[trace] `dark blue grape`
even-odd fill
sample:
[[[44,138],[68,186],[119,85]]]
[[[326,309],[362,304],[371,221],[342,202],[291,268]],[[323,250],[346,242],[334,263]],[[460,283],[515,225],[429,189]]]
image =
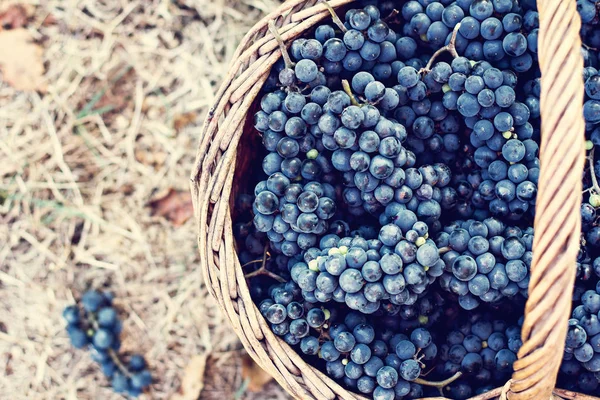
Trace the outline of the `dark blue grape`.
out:
[[[355,346],[350,353],[350,357],[353,362],[357,364],[362,365],[366,363],[371,357],[371,349],[365,344],[360,343]]]
[[[518,57],[524,54],[527,49],[527,40],[525,36],[520,33],[512,32],[504,37],[503,42],[503,48],[507,55],[514,57]]]
[[[494,11],[494,7],[491,0],[474,0],[470,5],[469,11],[472,16],[481,21],[491,16]]]
[[[119,372],[115,372],[113,375],[111,383],[113,389],[116,393],[120,393],[127,392],[130,387],[130,382],[128,378],[123,373]]]
[[[521,161],[525,156],[526,149],[524,145],[520,140],[516,139],[509,139],[506,143],[502,148],[502,154],[505,159],[509,162],[515,163]]]
[[[312,81],[317,78],[318,67],[313,60],[307,59],[302,59],[297,62],[295,66],[295,70],[296,76],[301,82],[308,83]]]
[[[136,389],[143,389],[148,386],[152,383],[152,378],[150,372],[146,370],[143,370],[132,375],[131,380],[131,386]]]
[[[71,325],[67,327],[67,331],[71,344],[76,348],[82,348],[86,346],[89,342],[88,338],[85,332],[81,329],[75,326]]]
[[[88,312],[94,312],[98,311],[100,307],[104,304],[105,300],[100,292],[93,290],[91,290],[84,293],[81,300],[84,309]]]
[[[102,307],[98,312],[96,317],[99,325],[104,328],[110,328],[114,327],[118,320],[118,317],[116,311],[113,307]]]
[[[480,106],[478,102],[476,97],[469,93],[464,93],[460,95],[457,101],[457,110],[465,117],[473,117],[477,115],[480,110]]]
[[[419,364],[416,360],[410,359],[402,362],[400,369],[400,376],[404,379],[408,381],[413,381],[419,377],[421,373],[421,368]]]
[[[442,14],[442,20],[445,25],[449,28],[453,28],[463,19],[465,15],[463,10],[459,6],[452,4],[445,8]]]
[[[111,347],[115,341],[115,337],[113,333],[106,329],[101,328],[101,329],[96,330],[93,336],[92,341],[93,345],[97,348],[103,350],[107,349]]]
[[[490,41],[495,40],[501,37],[503,33],[503,25],[501,21],[494,17],[491,17],[484,20],[481,24],[480,32],[482,37],[486,40]]]
[[[79,309],[76,305],[72,305],[65,308],[62,315],[69,325],[77,325],[80,321],[80,314]]]

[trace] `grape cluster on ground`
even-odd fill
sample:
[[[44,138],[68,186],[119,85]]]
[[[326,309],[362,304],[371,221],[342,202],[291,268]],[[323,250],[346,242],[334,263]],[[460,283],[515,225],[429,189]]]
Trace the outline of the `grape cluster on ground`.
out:
[[[63,312],[63,316],[67,324],[67,331],[72,345],[77,349],[89,349],[91,358],[99,364],[103,374],[110,380],[113,390],[117,393],[122,393],[132,397],[138,397],[152,382],[151,374],[142,355],[138,354],[133,354],[125,358],[119,351],[120,347],[119,336],[123,328],[116,309],[113,305],[113,295],[109,292],[102,292],[90,290],[83,294],[80,303],[66,307]]]
[[[313,365],[349,390],[377,400],[410,399],[440,394],[460,400],[506,384],[522,343],[520,334],[528,288],[534,236],[533,226],[540,162],[540,73],[537,59],[539,18],[534,0],[411,0],[402,2],[362,0],[342,10],[286,47],[280,42],[284,57],[272,68],[253,113],[254,136],[263,143],[253,189],[236,197],[234,231],[240,260],[257,306],[275,333]],[[600,145],[600,78],[598,57],[600,1],[576,0],[582,20],[587,158],[584,174],[583,224],[572,315],[558,383],[563,388],[600,396],[600,225],[598,221],[600,164],[594,148]]]

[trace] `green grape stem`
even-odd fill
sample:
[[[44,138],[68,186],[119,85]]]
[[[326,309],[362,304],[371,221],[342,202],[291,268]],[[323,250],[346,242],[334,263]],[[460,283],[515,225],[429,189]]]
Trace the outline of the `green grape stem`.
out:
[[[244,268],[249,265],[251,265],[257,263],[261,263],[263,262],[262,258],[260,259],[258,259],[250,261],[242,265],[241,267]]]
[[[383,21],[387,23],[393,23],[398,22],[395,17],[401,13],[396,9],[393,9],[389,15],[387,17],[383,18]]]
[[[350,97],[351,103],[351,104],[356,106],[360,106],[360,104],[356,99],[356,98],[352,92],[350,85],[348,81],[348,80],[343,79],[345,80],[342,80],[342,86],[345,93]]]
[[[420,73],[426,73],[430,72],[433,64],[437,57],[439,57],[442,53],[447,51],[455,58],[460,57],[456,49],[456,40],[457,34],[461,24],[457,23],[453,30],[451,38],[448,44],[442,47],[435,52],[434,52],[426,66],[420,70]]]
[[[450,246],[446,246],[438,249],[438,253],[441,255],[442,255],[448,252],[453,250]]]
[[[348,30],[339,17],[333,8],[328,2],[324,1],[322,3],[327,9],[331,15],[333,21],[336,25],[341,31],[342,33],[346,33]]]
[[[278,44],[283,57],[286,68],[293,68],[294,64],[291,59],[287,50],[287,48],[282,38],[277,29],[273,20],[268,22],[268,28],[271,33],[274,37]]]
[[[462,376],[462,372],[459,371],[451,377],[445,380],[441,381],[430,381],[419,378],[416,379],[412,382],[426,386],[435,387],[439,390],[440,393],[443,397],[443,388],[460,378]]]
[[[131,373],[127,368],[121,361],[118,355],[113,349],[108,349],[108,353],[112,360],[122,373],[126,376],[131,379],[133,375]]]
[[[111,348],[108,348],[107,352],[111,359],[120,371],[122,373],[129,378],[132,378],[133,375],[131,373],[123,363],[119,357],[118,353]],[[88,313],[88,322],[96,332],[100,327],[94,314],[92,313]]]
[[[594,163],[594,156],[595,148],[596,147],[592,148],[589,154],[586,158],[589,163],[590,169],[590,173],[592,181],[592,188],[588,189],[592,194],[600,194],[600,186],[599,186],[595,172]]]

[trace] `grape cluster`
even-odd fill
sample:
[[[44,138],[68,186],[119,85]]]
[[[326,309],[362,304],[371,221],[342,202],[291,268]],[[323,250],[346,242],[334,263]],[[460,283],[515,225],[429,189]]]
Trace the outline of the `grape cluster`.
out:
[[[577,4],[582,21],[581,35],[583,43],[582,51],[585,66],[583,72],[585,93],[583,114],[585,122],[587,159],[583,182],[584,186],[584,200],[581,207],[582,229],[582,245],[578,256],[577,271],[578,284],[574,292],[574,304],[578,304],[573,310],[569,325],[564,357],[559,379],[566,388],[592,394],[600,393],[600,327],[598,309],[600,295],[600,229],[597,217],[597,209],[600,205],[600,188],[597,183],[600,172],[599,154],[596,150],[600,144],[600,97],[598,93],[600,89],[600,75],[598,71],[598,53],[590,46],[599,44],[598,9],[595,2],[579,0]]]
[[[309,84],[313,89],[310,96],[311,101],[307,102],[307,97],[296,87],[297,83],[309,83],[324,75],[317,70],[313,55],[322,53],[323,49],[321,43],[315,40],[305,45],[305,59],[301,57],[302,51],[298,50],[301,60],[295,65],[295,70],[285,69],[280,71],[279,78],[288,91],[280,89],[265,94],[260,101],[261,110],[254,115],[254,126],[262,135],[262,142],[268,153],[263,159],[262,168],[268,178],[256,184],[253,208],[254,212],[254,224],[257,230],[267,234],[274,251],[290,256],[297,254],[299,250],[314,246],[317,241],[317,236],[326,233],[329,227],[327,222],[336,214],[336,188],[329,183],[335,180],[332,174],[333,170],[330,159],[321,154],[325,148],[321,139],[323,135],[317,124],[322,116],[324,102],[331,94],[329,89],[321,84]]]
[[[591,66],[597,68],[598,66],[598,57],[597,50],[600,46],[600,36],[598,27],[599,19],[597,2],[593,0],[577,0],[577,8],[582,22],[580,35],[583,43],[581,48],[585,67]]]
[[[513,71],[496,69],[487,61],[476,62],[463,57],[456,57],[450,64],[442,61],[434,64],[429,72],[421,73],[411,66],[404,66],[398,73],[399,86],[405,93],[403,105],[396,110],[396,116],[401,123],[411,127],[407,146],[422,158],[429,159],[458,167],[450,185],[455,209],[463,217],[471,217],[478,209],[480,215],[490,214],[515,220],[521,219],[524,215],[533,213],[539,172],[538,145],[534,139],[540,121],[531,117],[531,111],[527,104],[516,101],[517,76]],[[465,126],[470,132],[468,145],[463,153],[457,152],[462,148],[458,133],[462,130],[459,121],[464,121]],[[436,123],[445,135],[436,134]],[[422,109],[423,100],[428,101]],[[428,98],[423,97],[428,92]]]
[[[271,324],[271,328],[276,335],[283,337],[284,341],[291,345],[296,345],[309,335],[309,329],[322,329],[328,319],[327,314],[314,303],[301,301],[301,291],[295,283],[290,281],[284,284],[273,285],[269,290],[269,297],[262,301],[259,305],[259,309],[261,313],[267,320]]]
[[[309,181],[319,178],[323,181],[333,180],[330,174],[331,168],[329,160],[319,153],[324,149],[317,123],[322,113],[321,104],[314,101],[319,101],[318,96],[322,96],[326,99],[330,90],[323,86],[319,86],[313,90],[311,98],[316,100],[308,103],[304,94],[292,91],[286,94],[284,90],[279,90],[265,94],[261,100],[261,110],[254,115],[254,127],[261,133],[264,148],[270,152],[263,160],[262,167],[267,176],[279,172],[292,181],[303,179]]]
[[[449,397],[456,399],[465,399],[503,385],[510,378],[513,363],[517,360],[517,353],[522,344],[520,336],[520,325],[510,325],[504,320],[493,319],[487,314],[476,314],[471,316],[469,321],[447,334],[445,343],[440,347],[440,362],[437,367],[437,372],[443,376],[451,375],[461,371],[462,375],[461,379],[450,385],[447,389]],[[470,382],[476,382],[481,386],[474,394]]]
[[[441,288],[457,295],[460,306],[469,311],[479,306],[480,300],[486,303],[495,303],[506,297],[512,297],[520,293],[526,296],[529,282],[529,270],[532,259],[533,229],[529,228],[524,231],[515,226],[507,226],[495,218],[487,218],[482,222],[474,220],[458,221],[448,227],[436,237],[437,246],[448,250],[442,257],[447,271],[440,278]]]
[[[318,236],[326,233],[329,227],[328,222],[335,214],[336,210],[335,197],[335,189],[331,184],[312,181],[307,183],[303,186],[297,183],[292,183],[280,173],[274,173],[265,181],[260,182],[255,189],[256,196],[253,207],[255,211],[254,224],[257,231],[266,233],[274,250],[287,256],[292,256],[315,245],[318,240]]]
[[[584,105],[584,115],[586,135],[587,165],[583,180],[584,188],[584,200],[581,207],[582,227],[582,249],[585,244],[584,251],[580,251],[579,265],[587,265],[590,257],[596,257],[600,248],[600,230],[597,219],[597,209],[600,205],[600,188],[597,183],[600,175],[600,156],[596,150],[597,146],[600,146],[600,113],[600,79],[597,47],[600,43],[600,32],[597,2],[587,0],[585,1],[579,0],[577,4],[579,13],[582,19],[581,36],[583,46],[581,48],[584,59],[583,77],[585,90]]]
[[[411,210],[399,210],[395,222],[382,226],[377,239],[367,240],[359,236],[341,238],[332,234],[324,236],[321,240],[318,248],[312,248],[305,252],[303,261],[294,265],[291,270],[291,276],[301,289],[306,301],[325,303],[331,300],[346,304],[350,309],[357,310],[365,314],[371,314],[379,310],[382,301],[396,305],[413,304],[419,294],[424,293],[435,278],[442,274],[445,266],[439,255],[438,248],[428,236],[428,225],[418,220]]]
[[[418,383],[427,363],[434,360],[437,354],[437,346],[433,342],[431,333],[425,328],[405,329],[406,334],[402,333],[393,334],[391,330],[379,330],[380,324],[361,313],[353,312],[341,313],[336,309],[331,310],[303,300],[298,287],[292,282],[271,287],[269,297],[259,304],[259,310],[271,325],[273,332],[283,338],[286,343],[297,347],[302,354],[317,359],[322,363],[327,374],[336,379],[342,380],[348,387],[362,394],[372,394],[375,399],[399,399],[420,397],[424,390]]]
[[[565,352],[561,369],[565,383],[570,389],[591,393],[596,393],[600,385],[600,323],[599,319],[600,305],[600,283],[595,290],[587,290],[581,296],[581,304],[574,309],[569,324],[566,342]]]
[[[289,48],[279,42],[283,58],[271,68],[254,115],[254,126],[262,142],[262,176],[255,180],[254,195],[240,195],[234,211],[234,230],[240,263],[251,284],[250,291],[273,332],[344,387],[379,400],[435,396],[440,389],[451,398],[466,398],[507,382],[520,344],[519,332],[530,276],[539,162],[541,85],[537,56],[539,17],[534,0],[410,0],[399,3],[389,0],[364,0],[291,42]],[[593,151],[600,142],[600,77],[597,52],[600,36],[597,1],[576,0],[583,23],[586,139],[589,165],[583,176],[582,235],[573,313],[560,381],[569,388],[599,394],[596,364],[597,285],[600,280],[600,226],[598,222],[600,156]]]
[[[600,172],[600,161],[595,150],[600,144],[600,100],[600,74],[596,68],[589,66],[585,68],[583,73],[585,85],[584,119],[586,124],[586,129],[587,149],[589,152],[587,156],[588,171],[584,174],[584,199],[581,210],[582,222],[582,229],[583,237],[587,244],[596,250],[600,247],[600,228],[598,225],[596,208],[600,207],[600,188],[597,183]]]
[[[67,306],[63,312],[63,316],[67,323],[67,331],[72,345],[77,348],[89,348],[93,360],[99,363],[102,371],[107,378],[111,380],[112,389],[117,393],[126,393],[130,396],[137,397],[152,383],[152,378],[143,356],[136,354],[130,356],[128,362],[124,362],[123,358],[118,352],[120,345],[119,335],[122,329],[122,325],[117,312],[112,303],[113,297],[111,293],[91,290],[84,293],[81,299],[82,310],[79,305]]]
[[[378,109],[368,103],[362,107],[351,105],[342,110],[340,115],[330,114],[341,121],[340,126],[331,135],[337,146],[332,146],[332,163],[335,169],[343,173],[347,186],[343,193],[344,200],[351,208],[362,207],[367,211],[376,214],[380,208],[393,200],[395,195],[405,182],[405,168],[410,167],[414,159],[401,144],[406,139],[406,129],[398,123],[381,116]],[[367,102],[377,103],[379,107],[394,108],[397,104],[397,93],[379,82],[368,72],[358,72],[352,80],[352,87],[359,93],[364,93]]]
[[[534,67],[534,62],[537,58],[537,41],[539,18],[534,5],[527,1],[519,2],[508,0],[467,0],[428,2],[411,0],[404,3],[401,9],[401,16],[404,21],[403,28],[402,49],[412,50],[404,56],[412,56],[417,54],[417,50],[424,46],[436,50],[450,41],[453,30],[457,30],[456,40],[456,51],[468,58],[477,61],[484,60],[495,64],[500,68],[509,68],[518,73],[525,73]]]

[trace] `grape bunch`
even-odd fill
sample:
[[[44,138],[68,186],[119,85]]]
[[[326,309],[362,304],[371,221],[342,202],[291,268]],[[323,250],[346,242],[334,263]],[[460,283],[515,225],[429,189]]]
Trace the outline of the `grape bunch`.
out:
[[[324,149],[317,123],[322,112],[321,105],[315,102],[307,102],[305,96],[297,92],[291,92],[287,94],[281,90],[265,94],[261,100],[261,110],[254,115],[254,127],[261,133],[264,147],[269,153],[263,160],[262,167],[267,176],[279,172],[289,179],[294,180],[304,179],[310,181],[319,178],[323,181],[332,181],[330,161],[321,154]],[[310,97],[318,101],[318,95],[328,98],[329,90],[323,86],[317,86]]]
[[[413,128],[407,144],[417,155],[429,152],[429,157],[436,161],[463,166],[463,171],[452,178],[456,209],[462,217],[472,217],[475,208],[482,210],[484,215],[489,214],[517,220],[533,212],[539,172],[538,145],[533,138],[535,133],[534,126],[529,121],[531,117],[530,108],[524,103],[516,101],[517,76],[513,71],[496,69],[487,61],[476,62],[463,57],[456,57],[450,64],[442,61],[434,64],[426,75],[409,66],[402,67],[398,74],[399,85],[406,93],[408,102],[425,100],[425,94],[429,92],[429,112],[418,117],[414,110],[415,103],[397,108],[396,115],[400,122]],[[465,154],[455,154],[461,145],[456,134],[460,128],[457,120],[462,120],[469,131],[468,163],[464,162]],[[436,121],[440,121],[440,129],[445,136],[441,137],[435,133]],[[471,182],[463,176],[464,172],[470,173]],[[539,128],[539,120],[532,120]]]
[[[256,196],[253,207],[255,209],[254,224],[257,231],[266,233],[274,250],[287,256],[292,256],[315,245],[318,240],[318,236],[326,233],[329,227],[328,222],[335,214],[336,210],[335,197],[335,189],[331,184],[312,181],[307,183],[303,186],[297,183],[292,183],[280,173],[274,173],[265,181],[260,182],[255,189]]]
[[[585,256],[585,260],[578,262],[578,272],[577,281],[573,295],[573,308],[571,318],[568,323],[568,330],[564,354],[559,377],[559,382],[565,387],[572,390],[593,394],[597,394],[600,390],[600,260],[600,256],[591,261],[589,256]]]
[[[585,291],[580,298],[581,304],[574,308],[569,324],[561,372],[565,374],[565,384],[572,389],[595,394],[600,386],[600,280],[596,288]]]
[[[111,382],[112,389],[117,393],[125,393],[133,397],[139,396],[152,382],[152,377],[142,356],[138,354],[131,355],[126,363],[118,352],[120,347],[119,336],[122,330],[122,324],[113,305],[113,295],[108,292],[102,292],[90,290],[83,294],[81,301],[81,308],[77,305],[67,306],[63,312],[63,316],[67,323],[67,331],[72,345],[76,348],[89,348],[93,360],[99,363],[103,373]]]
[[[592,251],[581,251],[579,262],[585,265],[588,258],[597,256],[600,245],[600,230],[597,219],[597,209],[600,205],[600,188],[597,183],[600,172],[599,155],[596,149],[600,144],[600,90],[600,79],[597,47],[600,43],[598,7],[595,1],[578,1],[577,3],[582,22],[581,32],[582,46],[582,53],[584,60],[583,78],[585,91],[583,116],[585,121],[587,159],[583,182],[584,186],[584,199],[581,210],[582,223],[582,243]]]
[[[599,19],[597,2],[593,0],[577,0],[577,7],[582,23],[580,35],[582,40],[582,49],[581,47],[585,67],[598,67],[598,57],[597,50],[600,46],[600,36],[598,28]]]
[[[340,238],[332,234],[324,236],[317,247],[308,249],[304,255],[304,262],[299,262],[292,267],[291,276],[301,289],[304,297],[307,301],[325,303],[333,301],[346,304],[350,309],[359,311],[365,314],[372,314],[380,309],[382,301],[396,305],[413,304],[419,294],[424,293],[432,282],[443,273],[445,265],[433,240],[428,239],[428,225],[418,220],[412,211],[406,209],[398,212],[398,217],[394,222],[381,227],[378,239],[366,240],[360,236]]]
[[[468,321],[446,335],[445,343],[440,347],[440,362],[437,367],[437,372],[443,376],[451,375],[460,371],[462,375],[461,379],[447,387],[449,397],[456,398],[464,398],[483,393],[496,387],[501,386],[509,379],[512,372],[512,366],[517,358],[517,353],[522,344],[520,336],[520,325],[510,325],[504,320],[492,319],[489,314],[474,314]],[[474,393],[469,381],[475,381],[480,387]]]
[[[331,135],[336,145],[332,147],[332,163],[335,169],[344,174],[344,180],[348,183],[343,195],[346,204],[354,208],[363,206],[366,211],[375,214],[385,205],[392,201],[397,190],[403,185],[405,178],[405,168],[411,165],[412,157],[401,144],[406,137],[406,128],[396,122],[381,116],[377,108],[368,104],[362,108],[351,105],[341,110],[340,116],[332,113],[324,117],[338,118],[341,124]],[[372,75],[366,72],[359,72],[352,80],[353,87],[364,91],[367,101],[378,102],[378,106],[394,107],[397,102],[397,93],[374,80]],[[324,135],[330,134],[324,130]]]
[[[400,11],[403,21],[403,49],[411,50],[408,54],[413,57],[421,47],[428,47],[436,51],[451,40],[453,30],[457,30],[455,42],[456,51],[468,58],[477,61],[484,60],[495,64],[500,68],[509,68],[519,73],[525,73],[532,69],[537,58],[537,39],[539,24],[539,19],[535,4],[527,1],[517,2],[510,0],[466,0],[430,2],[412,0],[404,3]]]
[[[406,170],[406,178],[403,186],[396,190],[393,202],[387,204],[383,212],[379,216],[379,224],[385,225],[395,221],[405,226],[405,230],[410,230],[410,222],[405,223],[401,221],[405,218],[414,223],[418,220],[426,223],[428,228],[428,234],[438,232],[442,226],[440,220],[443,209],[448,210],[452,208],[455,202],[455,192],[447,185],[452,177],[446,165],[440,163],[432,165],[424,165],[418,168],[410,168]]]
[[[419,327],[404,331],[407,333],[392,334],[391,330],[381,331],[377,329],[381,324],[354,310],[343,314],[336,309],[331,310],[306,301],[301,305],[302,297],[297,286],[292,282],[271,286],[269,297],[259,304],[260,312],[270,324],[274,333],[282,337],[285,342],[295,347],[306,356],[318,359],[324,366],[325,371],[333,378],[341,380],[349,387],[362,394],[372,394],[374,398],[393,399],[421,397],[423,389],[419,383],[427,362],[434,360],[437,354],[437,346],[433,343],[431,333],[425,328]]]
[[[600,227],[598,227],[596,210],[600,205],[600,188],[598,185],[598,177],[600,173],[600,161],[596,152],[596,147],[600,145],[600,101],[600,74],[594,66],[589,66],[584,69],[583,77],[584,76],[585,99],[584,106],[584,118],[586,125],[586,143],[588,152],[587,157],[587,170],[584,176],[584,199],[581,210],[582,222],[582,229],[583,237],[587,244],[595,249],[600,247]]]
[[[445,272],[440,278],[440,287],[458,296],[458,303],[467,311],[479,306],[480,302],[495,303],[506,297],[512,297],[518,294],[526,295],[529,282],[529,271],[532,259],[533,228],[522,231],[519,227],[507,226],[495,218],[487,218],[482,222],[474,220],[457,221],[438,235],[436,242],[439,247],[448,251],[441,257],[445,264]]]

